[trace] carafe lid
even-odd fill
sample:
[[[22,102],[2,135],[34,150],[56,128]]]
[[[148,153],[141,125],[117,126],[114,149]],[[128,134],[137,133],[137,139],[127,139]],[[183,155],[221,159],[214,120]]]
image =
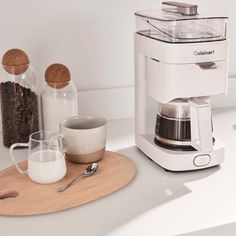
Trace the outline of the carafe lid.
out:
[[[68,84],[71,79],[70,72],[68,68],[64,65],[62,64],[56,63],[51,65],[46,69],[45,74],[45,79],[47,83],[50,87],[59,89],[64,87]]]
[[[22,74],[28,69],[29,59],[27,55],[23,50],[14,48],[9,50],[3,55],[2,62],[3,68],[10,74],[14,75],[18,75]]]
[[[159,113],[160,116],[172,119],[190,119],[190,110],[188,100],[187,98],[177,98],[179,99],[175,99],[168,103],[164,104],[160,104],[158,113]]]

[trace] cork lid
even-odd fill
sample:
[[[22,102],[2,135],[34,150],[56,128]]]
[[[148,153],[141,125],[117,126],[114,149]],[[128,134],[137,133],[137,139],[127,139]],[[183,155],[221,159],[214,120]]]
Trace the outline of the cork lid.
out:
[[[28,68],[29,63],[29,59],[27,55],[23,50],[14,48],[9,50],[3,55],[2,62],[3,68],[9,73],[15,75],[19,75],[25,72]]]
[[[64,65],[62,64],[56,63],[51,65],[46,69],[45,74],[45,79],[48,85],[51,87],[59,89],[64,87],[68,84],[71,79],[70,72],[68,68]]]

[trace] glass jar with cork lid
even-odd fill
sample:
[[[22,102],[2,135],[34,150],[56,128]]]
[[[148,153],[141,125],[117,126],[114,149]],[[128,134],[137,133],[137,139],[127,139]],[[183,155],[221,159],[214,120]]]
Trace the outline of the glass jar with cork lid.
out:
[[[60,130],[59,126],[61,121],[69,117],[76,116],[78,115],[78,101],[77,90],[75,85],[71,79],[70,71],[66,66],[62,64],[57,63],[51,65],[46,69],[45,76],[45,82],[44,87],[41,94],[42,118],[43,126],[44,130],[47,130],[56,132]]]
[[[2,126],[2,130],[3,142],[4,146],[9,147],[14,143],[21,142],[26,143],[29,139],[29,135],[34,132],[39,130],[39,121],[38,104],[38,100],[36,92],[36,76],[34,70],[30,64],[29,59],[26,53],[19,49],[10,49],[3,55],[1,72],[0,85],[1,109]]]

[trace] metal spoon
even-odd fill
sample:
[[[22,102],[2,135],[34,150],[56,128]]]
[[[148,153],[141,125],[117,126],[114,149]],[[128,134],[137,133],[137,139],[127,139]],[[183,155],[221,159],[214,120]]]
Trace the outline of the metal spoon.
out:
[[[87,167],[82,174],[78,176],[65,185],[59,188],[57,188],[58,193],[59,192],[63,192],[64,191],[71,186],[76,183],[78,179],[85,177],[88,177],[94,174],[98,168],[98,163],[93,163],[87,166]]]

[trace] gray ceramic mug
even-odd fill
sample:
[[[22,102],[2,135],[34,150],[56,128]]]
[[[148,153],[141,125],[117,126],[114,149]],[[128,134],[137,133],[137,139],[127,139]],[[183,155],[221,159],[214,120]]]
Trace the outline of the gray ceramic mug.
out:
[[[77,116],[73,117],[63,120],[60,124],[60,133],[62,134],[64,142],[65,150],[66,157],[69,161],[77,163],[90,163],[98,161],[103,158],[105,150],[106,144],[106,125],[107,121],[103,118],[94,116],[87,116],[83,117]]]

